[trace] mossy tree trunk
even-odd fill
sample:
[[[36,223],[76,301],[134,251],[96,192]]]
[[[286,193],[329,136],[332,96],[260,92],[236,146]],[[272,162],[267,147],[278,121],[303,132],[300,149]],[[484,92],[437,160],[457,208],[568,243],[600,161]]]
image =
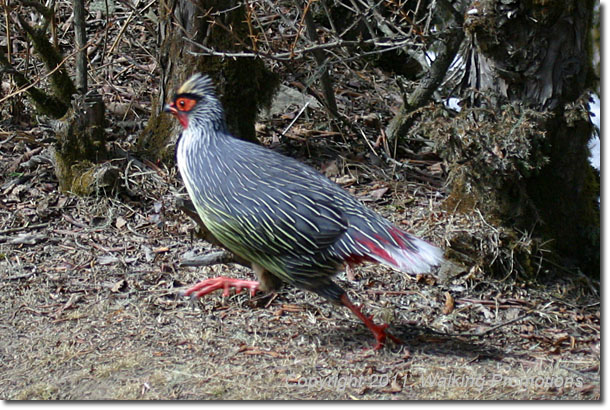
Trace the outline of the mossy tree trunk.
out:
[[[247,44],[252,47],[251,39],[256,34],[250,32],[252,26],[248,24],[248,10],[246,5],[235,0],[228,1],[212,0],[161,0],[159,11],[159,60],[161,68],[161,82],[158,98],[154,101],[151,117],[146,128],[139,138],[139,148],[151,159],[172,160],[174,150],[174,139],[180,132],[178,123],[169,116],[161,112],[164,105],[178,86],[191,74],[198,71],[208,74],[213,78],[218,93],[224,106],[229,129],[236,137],[251,141],[256,141],[254,126],[259,107],[269,104],[272,96],[279,83],[278,78],[267,70],[261,59],[247,58],[225,58],[192,54],[202,51],[184,38],[189,39],[196,43],[205,44],[214,49],[229,52],[241,51],[241,44]]]
[[[504,122],[507,126],[503,129],[495,125],[501,135],[495,136],[495,144],[484,148],[490,161],[476,161],[445,155],[450,163],[450,203],[464,202],[466,191],[476,196],[477,207],[486,211],[489,219],[512,228],[517,232],[528,232],[540,238],[566,262],[592,275],[599,275],[599,186],[588,160],[589,155],[588,142],[592,135],[592,125],[588,114],[589,90],[595,85],[592,79],[590,33],[594,1],[565,0],[553,2],[534,0],[527,1],[483,0],[472,2],[466,16],[464,27],[470,46],[463,55],[466,66],[461,89],[469,108],[478,107],[476,127],[461,127],[471,133],[484,127],[484,121]],[[511,165],[516,172],[507,173],[497,168],[492,171],[484,169],[494,161],[505,163],[511,152],[516,154]],[[464,145],[465,137],[454,138],[455,142]]]
[[[113,192],[117,185],[118,169],[107,161],[109,154],[106,147],[106,141],[104,128],[105,120],[105,108],[101,96],[95,92],[89,92],[85,95],[77,94],[73,97],[72,105],[65,116],[55,122],[56,137],[54,161],[55,169],[60,188],[64,192],[68,191],[78,195],[86,195],[108,193]]]
[[[105,111],[102,97],[95,92],[87,92],[86,34],[84,0],[74,0],[74,27],[77,51],[77,88],[64,65],[64,58],[58,47],[49,41],[48,26],[54,22],[54,11],[39,2],[22,2],[23,6],[31,7],[43,16],[44,20],[41,24],[33,25],[24,17],[27,13],[16,14],[22,29],[26,34],[39,58],[43,61],[48,71],[52,94],[47,93],[33,86],[31,81],[25,74],[11,67],[10,59],[0,52],[0,65],[6,67],[20,87],[28,87],[28,92],[39,112],[55,119],[56,142],[53,147],[54,153],[53,157],[56,174],[61,191],[84,195],[111,191],[116,187],[117,170],[113,165],[104,162],[108,157],[104,131]]]

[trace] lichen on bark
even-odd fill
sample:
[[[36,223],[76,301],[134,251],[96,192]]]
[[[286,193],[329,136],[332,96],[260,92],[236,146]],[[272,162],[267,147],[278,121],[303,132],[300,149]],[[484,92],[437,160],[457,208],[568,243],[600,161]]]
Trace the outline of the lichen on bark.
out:
[[[116,168],[104,162],[108,157],[104,129],[105,112],[103,103],[99,95],[93,93],[86,96],[75,96],[72,106],[63,118],[55,122],[56,139],[54,159],[56,174],[61,190],[79,195],[87,195],[100,192],[107,189],[113,189],[118,175]]]

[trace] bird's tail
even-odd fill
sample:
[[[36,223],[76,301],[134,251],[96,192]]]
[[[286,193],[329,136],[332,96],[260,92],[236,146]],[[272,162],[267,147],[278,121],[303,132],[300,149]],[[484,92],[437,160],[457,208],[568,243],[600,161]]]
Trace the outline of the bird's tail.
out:
[[[375,229],[376,233],[370,233],[366,230],[362,230],[354,235],[353,239],[359,244],[364,257],[390,266],[400,271],[411,274],[415,274],[428,272],[432,267],[441,263],[443,259],[443,253],[441,249],[398,228],[388,223],[389,226],[384,226],[385,229],[379,230]]]

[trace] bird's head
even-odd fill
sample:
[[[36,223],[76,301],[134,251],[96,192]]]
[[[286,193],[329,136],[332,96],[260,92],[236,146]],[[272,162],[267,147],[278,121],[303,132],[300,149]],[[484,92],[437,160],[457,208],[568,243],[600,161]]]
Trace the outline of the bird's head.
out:
[[[193,75],[179,87],[171,102],[165,105],[164,111],[172,114],[177,118],[185,130],[191,124],[195,125],[198,123],[211,122],[221,126],[224,121],[222,107],[216,96],[213,84],[211,80],[208,76],[197,73]]]

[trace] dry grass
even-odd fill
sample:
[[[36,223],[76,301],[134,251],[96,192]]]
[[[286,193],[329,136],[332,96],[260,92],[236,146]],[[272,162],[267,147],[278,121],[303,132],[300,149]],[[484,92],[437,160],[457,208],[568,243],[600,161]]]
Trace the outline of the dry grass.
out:
[[[128,177],[142,199],[138,202],[105,198],[78,198],[53,192],[47,194],[48,208],[36,211],[38,189],[52,182],[52,173],[41,166],[22,191],[27,194],[17,202],[4,201],[3,227],[25,225],[19,219],[29,214],[31,223],[45,226],[4,235],[39,235],[34,245],[16,245],[7,240],[0,243],[1,261],[0,351],[2,355],[0,394],[5,399],[498,399],[564,398],[587,399],[599,398],[599,305],[582,284],[568,280],[525,288],[506,282],[490,280],[471,272],[437,283],[424,278],[418,282],[376,265],[357,268],[354,281],[347,282],[344,274],[339,279],[357,302],[363,302],[379,321],[390,321],[392,331],[406,342],[401,346],[391,344],[379,352],[364,349],[374,344],[369,331],[345,310],[331,306],[313,294],[287,288],[274,295],[211,295],[197,302],[178,296],[180,289],[205,277],[223,274],[238,277],[252,276],[246,268],[221,265],[204,268],[186,268],[178,265],[185,252],[208,252],[205,242],[187,240],[191,222],[172,207],[172,187],[180,184],[170,173],[159,178],[132,168]],[[415,230],[434,232],[433,224],[422,218],[443,218],[442,212],[434,207],[431,212],[416,211],[408,218]],[[389,213],[406,200],[397,194],[380,212]],[[412,210],[424,209],[431,197],[420,191]],[[447,309],[447,291],[455,299],[453,309]],[[355,186],[356,194],[370,191],[366,185]]]

